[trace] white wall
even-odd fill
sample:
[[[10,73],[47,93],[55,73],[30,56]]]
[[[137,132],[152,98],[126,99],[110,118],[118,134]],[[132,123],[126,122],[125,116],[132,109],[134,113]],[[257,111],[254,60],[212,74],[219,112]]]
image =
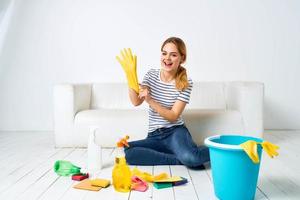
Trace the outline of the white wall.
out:
[[[178,36],[184,39],[188,48],[188,61],[186,65],[191,76],[196,81],[226,81],[237,80],[260,81],[265,83],[265,127],[269,129],[299,129],[300,125],[297,121],[300,117],[299,94],[300,38],[300,1],[294,0],[250,0],[246,1],[226,0],[203,0],[187,1],[175,0],[135,1],[113,0],[108,1],[90,0],[16,0],[14,11],[7,32],[0,59],[0,130],[53,130],[52,109],[52,88],[55,83],[64,82],[114,82],[125,81],[124,75],[115,58],[121,48],[130,46],[138,56],[138,72],[140,79],[150,67],[159,67],[160,46],[164,39],[170,36]]]

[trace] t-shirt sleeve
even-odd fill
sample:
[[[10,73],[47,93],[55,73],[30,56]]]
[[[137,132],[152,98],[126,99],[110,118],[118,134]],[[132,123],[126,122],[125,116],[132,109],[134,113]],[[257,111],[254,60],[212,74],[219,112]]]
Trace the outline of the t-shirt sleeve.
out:
[[[191,91],[192,91],[193,83],[191,79],[189,79],[188,82],[189,82],[189,86],[187,88],[180,92],[180,93],[177,98],[177,100],[180,100],[188,104],[189,103]]]
[[[150,70],[144,75],[141,85],[150,87],[150,83],[149,78],[150,80],[150,74],[151,70]]]

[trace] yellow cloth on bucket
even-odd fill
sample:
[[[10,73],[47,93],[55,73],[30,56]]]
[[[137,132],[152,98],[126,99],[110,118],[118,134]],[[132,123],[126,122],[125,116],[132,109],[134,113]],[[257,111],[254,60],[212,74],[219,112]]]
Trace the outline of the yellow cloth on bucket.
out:
[[[121,51],[121,58],[118,56],[116,56],[116,58],[121,65],[126,75],[129,88],[133,89],[137,93],[139,93],[139,87],[137,73],[137,57],[136,55],[132,55],[131,49],[129,48],[127,49],[123,49],[123,51]]]
[[[266,141],[261,142],[257,142],[252,140],[249,140],[241,144],[240,145],[250,158],[254,163],[259,163],[259,158],[257,150],[257,145],[259,144],[262,146],[263,150],[267,152],[268,155],[272,158],[279,155],[277,151],[279,148],[280,147],[270,142]]]
[[[148,182],[155,182],[155,181],[164,179],[169,178],[168,174],[166,173],[162,173],[155,176],[152,175],[146,172],[143,172],[136,168],[135,167],[132,171],[132,175],[138,176],[140,178]]]

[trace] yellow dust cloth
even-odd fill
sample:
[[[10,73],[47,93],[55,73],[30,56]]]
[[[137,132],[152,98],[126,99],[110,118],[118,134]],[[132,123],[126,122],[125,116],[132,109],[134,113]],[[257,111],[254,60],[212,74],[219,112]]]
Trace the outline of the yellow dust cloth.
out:
[[[166,178],[166,179],[157,180],[154,182],[158,183],[171,182],[175,182],[183,180],[181,177],[177,176],[173,176],[173,177]]]
[[[252,140],[250,140],[241,144],[240,145],[244,150],[250,158],[254,163],[259,163],[259,157],[257,151],[257,142]]]
[[[267,141],[263,141],[262,143],[251,140],[249,140],[241,144],[240,145],[250,158],[254,163],[259,163],[259,158],[257,150],[257,145],[260,144],[265,152],[272,158],[279,155],[277,151],[279,148],[277,145],[273,144],[272,143]]]
[[[97,186],[92,186],[91,183],[92,182],[88,179],[86,179],[80,182],[74,186],[73,187],[77,189],[80,189],[94,191],[98,191],[102,188]]]
[[[133,89],[137,93],[139,93],[139,87],[137,73],[137,57],[136,55],[132,55],[131,49],[129,48],[127,49],[122,49],[124,50],[120,52],[121,56],[116,56],[116,58],[121,65],[126,75],[129,88]]]
[[[110,185],[110,181],[105,179],[100,179],[99,178],[91,180],[91,184],[92,186],[96,186],[104,188],[108,187]]]
[[[169,177],[167,173],[162,173],[158,175],[154,176],[146,172],[143,172],[138,169],[135,167],[132,171],[132,175],[138,176],[140,178],[148,182],[154,182],[158,180],[165,179]]]

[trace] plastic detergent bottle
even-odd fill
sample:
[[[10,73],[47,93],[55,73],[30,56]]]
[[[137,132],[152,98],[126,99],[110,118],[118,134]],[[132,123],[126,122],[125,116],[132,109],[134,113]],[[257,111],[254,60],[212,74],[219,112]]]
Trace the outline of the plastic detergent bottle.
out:
[[[124,146],[129,146],[127,142],[127,141],[129,138],[129,136],[125,136],[127,137],[121,139],[117,144],[116,155],[115,160],[115,164],[112,173],[112,179],[113,185],[116,191],[121,192],[129,192],[131,188],[131,172],[129,167],[126,162],[124,150]]]
[[[90,127],[90,134],[88,144],[88,160],[87,164],[89,174],[92,176],[99,172],[101,170],[102,166],[102,149],[100,145],[96,144],[95,140],[96,138],[96,132],[98,129],[98,127]]]

